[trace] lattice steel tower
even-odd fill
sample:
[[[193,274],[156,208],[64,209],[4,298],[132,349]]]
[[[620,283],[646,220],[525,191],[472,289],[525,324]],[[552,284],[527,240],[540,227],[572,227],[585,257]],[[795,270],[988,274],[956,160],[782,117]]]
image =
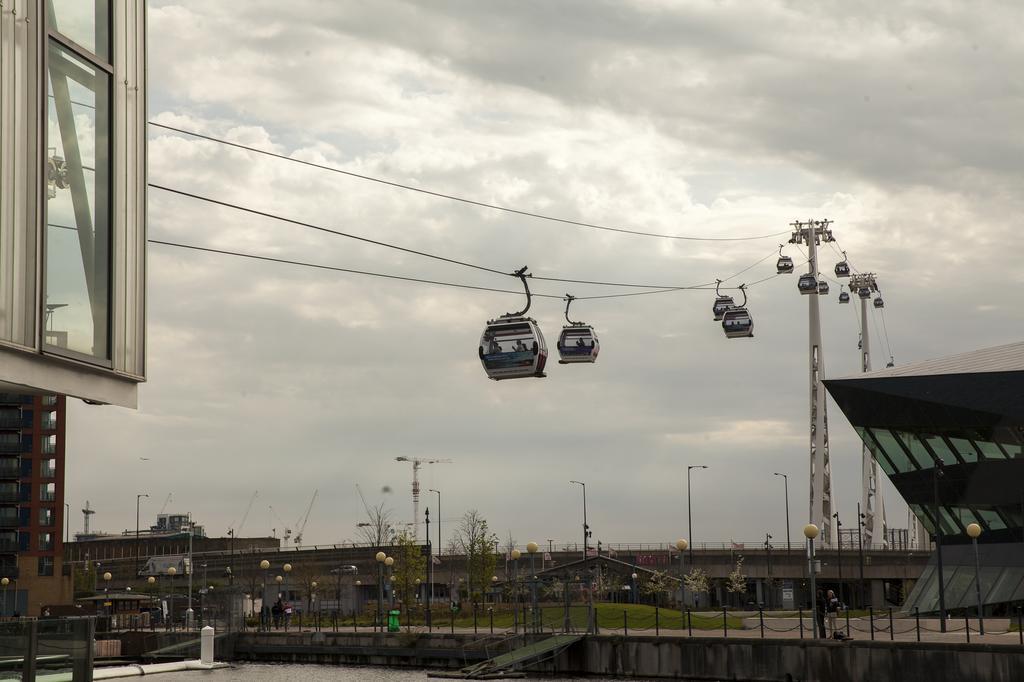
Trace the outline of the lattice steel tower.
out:
[[[887,544],[886,523],[883,499],[879,491],[880,480],[877,462],[865,444],[862,449],[862,504],[864,544],[870,547],[875,544]],[[858,273],[851,276],[849,285],[852,293],[858,295],[860,303],[860,321],[861,335],[860,344],[862,373],[871,371],[870,340],[868,325],[868,307],[872,294],[878,291],[876,276],[872,273]]]
[[[810,463],[810,492],[809,521],[820,528],[820,541],[823,546],[831,546],[835,540],[831,523],[834,506],[832,493],[827,430],[826,393],[822,380],[824,369],[819,303],[817,292],[808,296],[809,314],[809,345],[810,433],[809,447]],[[790,223],[794,230],[789,243],[804,244],[808,247],[809,271],[815,282],[819,281],[817,257],[817,246],[823,242],[835,241],[829,226],[833,221],[825,219]]]

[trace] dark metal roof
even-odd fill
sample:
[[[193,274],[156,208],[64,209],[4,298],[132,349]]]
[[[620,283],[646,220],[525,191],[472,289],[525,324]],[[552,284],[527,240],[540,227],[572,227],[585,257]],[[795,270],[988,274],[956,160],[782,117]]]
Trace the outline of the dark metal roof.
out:
[[[1014,372],[1024,371],[1024,342],[1018,342],[925,361],[848,376],[841,379],[866,379],[915,376],[928,376],[958,374],[979,373]]]

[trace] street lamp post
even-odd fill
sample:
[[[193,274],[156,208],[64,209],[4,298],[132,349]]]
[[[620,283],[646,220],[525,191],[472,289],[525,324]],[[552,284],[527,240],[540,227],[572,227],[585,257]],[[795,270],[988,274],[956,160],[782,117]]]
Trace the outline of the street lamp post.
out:
[[[539,549],[539,545],[535,542],[527,542],[527,552],[530,558],[531,601],[532,602],[531,611],[532,626],[535,632],[537,628],[538,617],[537,610],[538,610],[535,567],[535,556]]]
[[[441,530],[441,491],[434,489],[428,489],[428,491],[436,494],[438,499],[436,520],[437,526],[437,538],[436,553],[439,558],[443,550]],[[432,604],[434,600],[434,588],[433,581],[431,581],[430,590],[430,600]],[[434,562],[432,558],[430,562]]]
[[[514,548],[510,553],[512,561],[512,585],[513,619],[514,633],[518,633],[519,601],[518,578],[518,561],[521,556],[520,550]]]
[[[169,603],[168,624],[173,631],[174,619],[174,601],[173,578],[176,573],[176,567],[170,566],[166,571],[169,577]]]
[[[680,538],[676,541],[675,545],[679,555],[680,585],[680,603],[681,613],[685,617],[685,576],[684,563],[685,553],[688,547],[688,540]]]
[[[283,601],[286,605],[289,600],[288,589],[288,585],[287,581],[290,573],[292,570],[292,565],[289,563],[285,563],[283,566],[284,576]]]
[[[111,616],[113,601],[110,602],[108,608],[109,594],[109,586],[112,579],[112,575],[110,572],[106,572],[102,575],[104,582],[104,610],[107,616]]]
[[[811,614],[813,626],[813,635],[815,640],[824,634],[819,632],[817,613],[816,582],[816,567],[814,555],[814,540],[819,536],[819,529],[813,524],[807,524],[803,530],[804,535],[806,539],[808,562],[808,571],[810,583],[810,590]]]
[[[690,542],[689,549],[689,555],[691,570],[694,565],[693,558],[693,551],[692,540],[693,536],[692,529],[692,514],[691,491],[691,471],[694,469],[708,469],[707,465],[688,465],[687,470],[687,502],[688,524],[688,533]]]
[[[975,580],[977,604],[977,615],[979,627],[979,634],[984,635],[983,607],[980,582],[980,565],[978,545],[978,539],[982,531],[980,525],[976,523],[972,523],[967,526],[966,532],[972,540],[975,562]]]
[[[631,585],[630,589],[631,595],[631,602],[635,604],[638,602],[636,583],[638,576],[637,572],[631,572]]]
[[[379,630],[382,623],[383,613],[383,600],[384,596],[383,579],[383,568],[387,555],[382,551],[378,551],[375,556],[378,566],[378,589],[377,612],[377,626]]]
[[[942,551],[941,526],[941,520],[939,500],[939,480],[944,476],[943,463],[936,459],[933,471],[933,508],[934,540],[936,548],[939,605],[940,615],[940,631],[945,633],[947,615],[945,601],[945,592]]]
[[[776,472],[772,475],[783,477],[784,481],[785,499],[786,521],[787,554],[791,553],[790,526],[789,506],[788,497],[788,475],[783,473]]]
[[[770,541],[774,537],[770,534],[766,533],[765,547],[766,551],[767,577],[765,588],[765,600],[769,611],[772,607],[772,577],[771,554],[772,546]]]
[[[858,549],[859,559],[860,607],[864,608],[867,602],[866,595],[867,592],[864,574],[865,566],[863,548],[863,530],[865,525],[866,515],[861,512],[860,502],[857,503],[858,519]]]
[[[0,578],[0,584],[3,588],[3,610],[0,614],[6,618],[8,609],[7,606],[7,599],[8,587],[10,583],[10,579],[8,577]]]
[[[188,607],[186,611],[186,629],[190,629],[193,623],[194,613],[192,607],[193,575],[193,547],[194,525],[190,513],[188,518],[189,532],[189,537],[188,560],[187,570],[188,580]]]
[[[268,606],[266,605],[267,587],[267,572],[270,566],[270,561],[263,559],[258,566],[263,570],[263,588],[261,596],[261,605],[260,622],[263,630],[267,629],[266,619]]]
[[[431,625],[431,608],[433,600],[433,558],[432,545],[430,537],[430,521],[429,506],[425,511],[425,532],[427,548],[428,572],[427,578],[430,587],[429,592],[426,596],[427,606],[425,620],[428,629]]]
[[[390,608],[393,609],[395,601],[394,588],[394,578],[393,567],[395,560],[392,556],[387,556],[384,563],[388,570],[388,575],[387,579],[388,583],[389,600]]]
[[[839,603],[845,605],[844,590],[842,570],[842,525],[838,511],[832,515],[836,522],[837,554],[837,562],[839,586]]]
[[[282,599],[282,585],[284,581],[284,577],[279,574],[274,577],[276,585],[276,590],[278,595],[278,599]],[[278,625],[284,620],[284,614],[282,608],[278,613],[278,619],[279,617]],[[283,605],[283,599],[282,602]]]
[[[137,494],[136,524],[135,543],[135,576],[137,577],[139,573],[140,549],[140,501],[142,497],[148,498],[149,494]]]
[[[583,568],[587,578],[586,582],[588,611],[588,626],[587,630],[588,634],[594,632],[594,619],[592,589],[592,577],[587,565],[588,561],[588,540],[591,534],[587,520],[586,495],[586,483],[579,481],[571,480],[570,483],[581,485],[583,493],[583,532],[584,539]]]

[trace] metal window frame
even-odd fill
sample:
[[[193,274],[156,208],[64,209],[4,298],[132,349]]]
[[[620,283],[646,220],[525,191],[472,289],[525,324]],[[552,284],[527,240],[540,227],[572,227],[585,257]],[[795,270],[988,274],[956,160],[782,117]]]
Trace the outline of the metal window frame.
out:
[[[37,336],[41,353],[72,361],[90,367],[114,369],[114,310],[115,290],[114,217],[115,205],[114,179],[117,171],[114,136],[119,122],[115,104],[115,82],[113,38],[114,30],[114,4],[109,2],[106,9],[109,62],[51,26],[50,12],[42,12],[45,40],[41,41],[41,81],[39,89],[40,107],[39,193],[40,205],[38,289]],[[107,251],[106,332],[106,349],[103,358],[46,343],[45,331],[48,263],[47,235],[50,224],[47,192],[47,151],[49,147],[48,90],[47,84],[50,78],[50,53],[51,41],[66,51],[108,75],[108,86],[105,99],[108,113],[107,140],[107,186],[104,195],[107,206]]]

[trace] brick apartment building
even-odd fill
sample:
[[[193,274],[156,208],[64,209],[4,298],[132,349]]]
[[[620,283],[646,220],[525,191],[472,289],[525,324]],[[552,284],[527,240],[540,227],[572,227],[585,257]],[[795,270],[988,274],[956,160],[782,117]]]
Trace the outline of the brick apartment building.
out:
[[[8,584],[0,589],[0,612],[7,617],[16,613],[26,616],[38,615],[42,604],[71,603],[72,597],[70,578],[63,575],[63,552],[65,461],[65,397],[53,395],[34,396],[0,392],[0,579],[7,578]]]

